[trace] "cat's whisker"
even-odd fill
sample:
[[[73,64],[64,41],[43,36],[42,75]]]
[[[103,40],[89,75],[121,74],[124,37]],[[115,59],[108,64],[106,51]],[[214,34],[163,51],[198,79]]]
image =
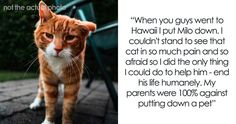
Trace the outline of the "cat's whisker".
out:
[[[79,73],[81,73],[79,68],[75,60],[72,58],[72,60],[76,66],[77,70],[78,68]],[[77,79],[77,74],[76,77]]]
[[[88,67],[84,64],[84,67],[86,68],[84,68],[88,76],[89,79],[90,77],[90,72]]]
[[[90,72],[91,72],[88,66],[87,67],[85,63],[83,63],[84,68],[86,73],[87,73],[88,77],[89,79],[90,77]],[[79,61],[81,65],[82,64],[81,59],[80,61],[78,57],[76,57],[74,58],[78,60],[78,63]]]
[[[88,74],[88,77],[91,76],[89,75],[91,71],[90,70],[88,66],[84,63],[84,65],[85,69]]]
[[[35,57],[32,59],[23,66],[25,66],[32,63],[35,59],[38,59],[38,57]]]
[[[28,67],[24,74],[23,78],[25,78],[26,75],[31,67],[38,59],[37,56],[31,63]]]
[[[73,63],[70,52],[66,52],[65,54],[64,52],[64,57],[65,57],[69,67],[69,71],[70,75],[69,73],[70,79],[69,78],[70,81],[71,83],[72,74],[76,72],[75,71],[72,67],[73,67],[73,65],[72,61]]]
[[[72,58],[73,61],[76,65],[78,70],[80,70],[76,62],[76,59]],[[78,59],[78,61],[79,61],[79,60]]]
[[[29,70],[32,66],[38,60],[38,57],[35,57],[34,60],[32,60],[32,61],[28,62],[28,65],[29,63],[31,64],[28,66],[27,70],[25,71],[23,78],[25,78],[26,74],[28,73]],[[43,54],[41,55],[39,57],[43,56]],[[31,63],[30,63],[31,62]]]

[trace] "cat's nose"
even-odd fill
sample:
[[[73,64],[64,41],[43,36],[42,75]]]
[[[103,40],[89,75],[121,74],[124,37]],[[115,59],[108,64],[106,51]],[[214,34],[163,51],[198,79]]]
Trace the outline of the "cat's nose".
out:
[[[54,50],[55,50],[58,55],[63,49],[58,48],[54,48]]]

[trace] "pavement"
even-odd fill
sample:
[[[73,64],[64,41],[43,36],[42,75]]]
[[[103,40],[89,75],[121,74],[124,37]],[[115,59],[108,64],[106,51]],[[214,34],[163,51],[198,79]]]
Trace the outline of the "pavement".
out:
[[[30,80],[9,81],[0,83],[0,124],[40,124],[44,120],[45,112],[45,108],[41,108],[37,110],[33,110],[29,109],[29,105],[33,100],[36,95],[37,91],[37,85],[38,79],[28,79]],[[86,80],[82,80],[81,87],[78,104],[76,104],[75,111],[73,115],[73,120],[74,124],[118,124],[118,114],[115,110],[112,103],[111,98],[110,98],[104,82],[97,80],[93,82],[90,88],[85,88]],[[61,124],[62,112],[62,98],[59,98],[56,109],[56,124]],[[115,83],[115,87],[117,88],[117,83]]]

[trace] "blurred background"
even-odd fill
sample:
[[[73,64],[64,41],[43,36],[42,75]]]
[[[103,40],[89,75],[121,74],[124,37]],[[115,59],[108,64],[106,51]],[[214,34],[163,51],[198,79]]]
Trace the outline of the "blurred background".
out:
[[[9,8],[13,5],[26,6],[37,6],[40,0],[0,0],[0,62],[0,81],[11,80],[15,80],[25,78],[37,78],[39,72],[38,68],[37,53],[37,49],[34,43],[33,32],[35,28],[35,25],[38,20],[38,11],[34,9],[35,10],[16,10],[16,7],[12,10]],[[94,0],[93,4],[98,27],[110,21],[117,20],[118,12],[118,4],[117,0]],[[110,60],[106,67],[113,81],[117,81],[118,75],[118,49],[117,48],[107,51],[101,51],[107,54],[105,58]],[[95,78],[100,80],[101,74],[97,66],[92,52],[90,47],[88,47],[86,53],[86,70],[83,76],[86,78],[90,76],[94,73],[96,73]],[[43,0],[48,5],[55,5],[55,1],[51,0]]]

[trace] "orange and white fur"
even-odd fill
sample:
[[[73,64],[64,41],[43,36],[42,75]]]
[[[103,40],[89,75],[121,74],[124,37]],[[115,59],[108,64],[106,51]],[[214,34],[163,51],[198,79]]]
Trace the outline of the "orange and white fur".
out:
[[[90,31],[95,31],[96,27],[95,23],[82,21],[62,15],[58,15],[54,13],[48,8],[46,4],[41,1],[39,4],[39,13],[40,19],[36,29],[34,32],[35,43],[38,48],[38,57],[40,65],[40,72],[38,88],[38,92],[36,97],[33,102],[30,106],[31,109],[35,109],[41,106],[43,101],[45,102],[46,112],[45,120],[41,124],[55,124],[55,108],[57,100],[58,94],[58,86],[63,83],[64,87],[64,92],[62,120],[63,124],[72,124],[72,115],[74,107],[76,103],[78,93],[80,88],[80,84],[82,76],[83,70],[84,61],[86,45],[86,39],[88,36]]]

